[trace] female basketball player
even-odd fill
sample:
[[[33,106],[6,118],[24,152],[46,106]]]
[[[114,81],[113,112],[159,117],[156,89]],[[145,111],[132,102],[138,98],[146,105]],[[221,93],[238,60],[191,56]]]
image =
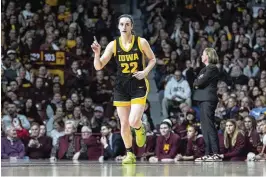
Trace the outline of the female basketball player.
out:
[[[132,34],[133,24],[133,18],[129,15],[125,14],[119,17],[119,22],[118,27],[122,35],[108,44],[102,56],[100,56],[101,47],[95,37],[92,45],[91,46],[94,53],[94,66],[96,70],[101,70],[113,56],[117,64],[117,73],[114,91],[114,105],[117,109],[121,124],[121,133],[127,152],[126,158],[123,159],[122,164],[131,164],[136,162],[136,158],[132,150],[132,136],[130,128],[131,127],[135,128],[136,138],[136,144],[140,147],[144,146],[146,139],[146,135],[144,127],[141,120],[144,111],[149,88],[149,84],[146,77],[156,63],[156,59],[154,54],[150,47],[149,43],[143,38],[136,36]],[[149,60],[147,67],[145,67],[145,54]]]

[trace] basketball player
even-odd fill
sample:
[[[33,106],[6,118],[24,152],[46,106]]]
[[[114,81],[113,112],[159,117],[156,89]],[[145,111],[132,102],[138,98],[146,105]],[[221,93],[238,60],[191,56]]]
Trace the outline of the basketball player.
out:
[[[113,56],[117,64],[117,74],[115,82],[114,95],[114,104],[117,108],[118,115],[121,123],[121,134],[128,153],[121,163],[125,164],[132,164],[136,162],[136,158],[132,150],[132,136],[130,127],[134,128],[136,136],[136,143],[139,147],[143,147],[146,141],[146,132],[141,120],[144,111],[149,88],[149,84],[146,77],[156,63],[156,59],[154,54],[150,47],[149,43],[143,38],[136,36],[132,33],[133,27],[133,19],[131,15],[124,14],[119,17],[119,22],[118,27],[122,35],[108,44],[102,56],[100,56],[101,47],[95,37],[92,45],[91,46],[94,53],[94,66],[96,70],[101,70]],[[146,55],[149,60],[147,67],[145,67],[145,57]]]

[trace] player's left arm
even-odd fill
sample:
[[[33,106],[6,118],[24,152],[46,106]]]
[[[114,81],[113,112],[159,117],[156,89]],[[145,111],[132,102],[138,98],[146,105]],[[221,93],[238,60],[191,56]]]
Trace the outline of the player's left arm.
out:
[[[147,66],[144,70],[144,71],[148,76],[148,74],[152,69],[155,65],[156,63],[156,59],[155,55],[150,46],[147,40],[143,38],[140,38],[140,44],[142,49],[144,53],[147,57],[149,61]]]
[[[147,40],[143,38],[141,38],[139,39],[141,50],[142,48],[142,51],[147,57],[149,61],[147,66],[146,67],[143,71],[139,71],[134,74],[133,73],[133,77],[135,77],[140,80],[146,77],[155,65],[156,63],[156,59],[154,54]]]

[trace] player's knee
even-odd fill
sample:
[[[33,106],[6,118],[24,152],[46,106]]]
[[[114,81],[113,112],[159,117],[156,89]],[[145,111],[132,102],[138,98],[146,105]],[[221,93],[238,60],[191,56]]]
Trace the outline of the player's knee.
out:
[[[141,118],[142,117],[133,117],[135,118],[130,118],[129,121],[130,126],[133,128],[139,128],[139,122]]]

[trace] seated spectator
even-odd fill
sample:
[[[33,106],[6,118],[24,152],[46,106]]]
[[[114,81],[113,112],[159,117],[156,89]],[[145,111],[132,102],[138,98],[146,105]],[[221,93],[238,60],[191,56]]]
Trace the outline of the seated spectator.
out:
[[[260,143],[260,137],[256,129],[256,121],[254,117],[250,116],[246,116],[244,119],[245,136],[246,136],[248,140],[247,141],[247,146],[248,152],[252,152],[256,154],[257,152],[257,147]]]
[[[187,112],[186,116],[186,120],[185,120],[187,124],[187,126],[191,126],[192,125],[196,126],[200,126],[200,124],[196,119],[196,112],[192,109],[191,109]]]
[[[234,161],[244,161],[246,158],[246,153],[247,149],[244,135],[238,130],[236,121],[232,119],[230,119],[226,121],[226,127],[224,135],[224,142],[225,148],[224,152],[220,152],[223,154],[221,154],[216,158],[221,158],[225,160]]]
[[[226,117],[228,119],[232,119],[238,112],[239,108],[238,108],[236,99],[234,97],[230,97],[228,101],[226,112],[225,118]]]
[[[196,126],[192,125],[187,128],[187,136],[188,140],[186,148],[186,152],[184,156],[183,156],[180,154],[179,154],[175,157],[175,161],[179,161],[184,160],[184,161],[193,160],[200,157],[204,156],[205,149],[205,145],[203,137],[200,133],[199,135],[199,128]]]
[[[114,117],[110,117],[112,118],[108,121],[108,123],[111,127],[114,133],[120,133],[121,129],[120,131],[121,127],[120,129],[120,122],[119,117],[117,120],[117,118],[113,116]]]
[[[81,130],[81,137],[86,145],[88,150],[85,153],[81,154],[79,159],[94,160],[98,160],[102,153],[102,147],[100,143],[98,142],[97,137],[92,135],[92,130],[87,126],[83,126]]]
[[[246,107],[240,107],[240,108],[238,112],[238,116],[242,118],[243,119],[249,115],[249,109]]]
[[[27,99],[24,106],[24,110],[22,111],[25,116],[26,116],[30,123],[31,125],[34,122],[36,122],[40,124],[43,124],[43,121],[41,119],[39,114],[38,113],[35,103],[33,103],[33,100],[29,98],[30,99]]]
[[[181,71],[177,70],[175,72],[175,77],[171,78],[167,83],[165,87],[164,96],[163,103],[162,101],[162,106],[163,116],[165,119],[169,117],[169,114],[168,114],[170,106],[174,106],[176,104],[178,105],[184,102],[185,102],[190,105],[191,105],[191,92],[190,87],[187,81],[182,78],[182,74]]]
[[[101,125],[104,123],[108,122],[108,119],[104,117],[104,108],[101,106],[96,106],[94,109],[94,114],[90,121],[93,134],[94,133],[100,133],[101,129]]]
[[[54,129],[50,132],[50,136],[52,139],[53,148],[55,146],[57,142],[60,137],[65,135],[64,128],[65,130],[65,125],[64,121],[60,119],[56,119],[55,121],[54,119],[54,123],[53,125]]]
[[[52,139],[49,137],[45,136],[45,135],[40,137],[40,125],[37,123],[33,123],[30,130],[31,131],[31,135],[29,140],[28,141],[26,149],[27,155],[29,158],[34,159],[42,159],[49,158],[51,152],[52,146]],[[46,127],[42,128],[45,129],[45,128]]]
[[[166,161],[174,161],[175,156],[176,158],[177,153],[180,153],[180,148],[181,140],[179,136],[179,135],[176,134],[171,132],[172,123],[169,119],[165,119],[160,125],[160,131],[161,135],[157,138],[156,149],[156,156],[150,157],[149,161],[151,162]]]
[[[120,134],[117,134],[112,132],[112,128],[107,124],[103,124],[101,127],[101,132],[102,136],[100,141],[103,146],[104,150],[103,156],[104,160],[114,160],[117,156],[124,155],[125,151],[125,146],[124,146],[122,138]]]
[[[54,114],[51,118],[50,116],[46,124],[47,132],[48,137],[51,133],[51,132],[54,128],[54,122],[57,121],[65,121],[65,113],[63,112],[63,108],[59,108],[61,107],[57,108],[56,109],[55,116]]]
[[[17,137],[24,143],[27,142],[28,139],[30,135],[27,129],[23,128],[21,122],[19,118],[18,120],[18,124],[15,128],[17,133]]]
[[[172,122],[172,129],[175,133],[181,137],[181,139],[185,138],[187,133],[187,122],[185,121],[185,117],[183,116],[186,116],[182,113],[173,113],[173,115],[170,114],[170,118]]]
[[[256,96],[255,103],[255,107],[251,110],[250,115],[254,116],[256,120],[260,115],[260,114],[266,112],[266,98],[263,96],[258,96],[257,98]]]
[[[73,121],[66,121],[65,126],[65,135],[59,138],[56,144],[53,148],[51,153],[51,157],[50,160],[56,160],[56,158],[61,159],[69,159],[78,160],[80,156],[80,154],[85,153],[87,152],[87,148],[84,142],[79,136],[75,136],[76,129],[75,124]]]
[[[6,128],[6,137],[2,137],[1,142],[1,159],[9,159],[10,157],[14,158],[21,159],[24,157],[25,153],[25,149],[24,145],[21,140],[17,137],[17,133],[15,128],[11,126]]]
[[[243,74],[248,77],[250,78],[253,77],[258,77],[259,75],[259,71],[260,71],[258,66],[253,62],[255,62],[255,58],[249,58],[248,60],[248,64],[244,69]]]
[[[81,112],[81,108],[78,106],[77,105],[74,109],[72,118],[68,120],[70,120],[74,122],[75,124],[76,129],[77,127],[77,132],[80,133],[81,131],[82,126],[86,125],[86,126],[90,125],[90,123],[87,117],[83,116]]]
[[[89,119],[91,119],[93,115],[94,109],[93,109],[94,107],[93,102],[91,98],[85,98],[84,101],[84,106],[82,110],[82,114],[88,118]]]
[[[4,115],[2,119],[2,124],[3,122],[4,127],[14,126],[16,128],[18,125],[19,127],[19,122],[21,122],[22,128],[24,128],[28,130],[29,128],[30,130],[30,124],[28,120],[24,115],[18,114],[17,110],[17,106],[15,104],[11,103],[8,106],[8,115]],[[17,120],[19,119],[20,121]]]
[[[40,137],[46,136],[46,126],[44,125],[40,125],[40,129],[39,136]]]

